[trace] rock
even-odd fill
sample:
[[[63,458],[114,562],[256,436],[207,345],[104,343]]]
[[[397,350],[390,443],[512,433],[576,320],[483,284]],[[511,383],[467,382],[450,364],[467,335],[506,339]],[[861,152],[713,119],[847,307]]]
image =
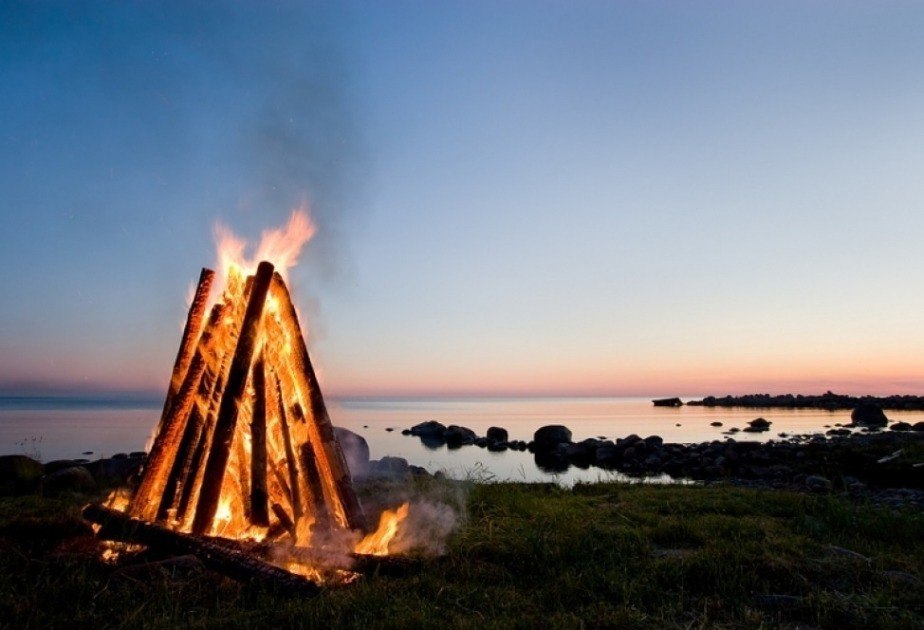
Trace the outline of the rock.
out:
[[[723,423],[719,421],[715,421],[710,423],[710,426],[717,427],[722,427],[723,425]]]
[[[829,429],[826,433],[827,435],[838,436],[847,436],[851,435],[851,431],[849,429],[841,428],[839,429]]]
[[[537,451],[550,451],[556,448],[560,444],[567,444],[571,442],[572,434],[568,428],[562,425],[546,425],[537,430],[534,434],[534,446]]]
[[[429,477],[430,473],[424,468],[419,466],[413,465],[409,465],[409,470],[412,475],[416,477]]]
[[[139,459],[117,458],[102,459],[87,463],[82,465],[94,478],[98,483],[111,483],[122,484],[127,482],[131,476],[137,473],[143,467],[143,460]]]
[[[663,445],[663,437],[656,435],[652,435],[645,438],[644,441],[646,445],[649,449],[659,447]]]
[[[596,451],[599,447],[599,441],[595,439],[591,438],[580,442],[567,445],[565,453],[569,460],[576,463],[590,463],[595,461],[595,455]]]
[[[760,430],[769,430],[772,423],[761,417],[760,417],[753,420],[748,423],[750,427]]]
[[[739,432],[741,430],[737,427],[733,427],[729,429],[728,433],[734,434]]]
[[[912,427],[912,430],[918,432],[924,432],[924,421],[923,421],[915,423]]]
[[[895,431],[903,432],[912,430],[912,425],[906,422],[898,422],[890,426],[890,430]]]
[[[19,495],[34,492],[39,489],[44,471],[41,463],[24,455],[9,455],[0,457],[0,496]]]
[[[429,420],[411,427],[410,434],[416,436],[421,436],[442,435],[446,429],[445,425],[435,420]]]
[[[681,399],[677,397],[671,397],[673,398],[657,399],[652,401],[654,406],[661,407],[679,407],[683,405],[683,403]]]
[[[392,427],[388,427],[384,430],[387,432],[393,432],[395,429]]]
[[[860,426],[871,427],[881,427],[888,425],[888,420],[883,411],[878,405],[871,403],[862,403],[853,409],[851,416],[852,422]]]
[[[621,460],[621,452],[613,446],[602,446],[596,450],[594,455],[596,464],[601,467],[608,468],[617,466]]]
[[[451,425],[444,431],[443,436],[449,448],[457,448],[464,445],[474,444],[477,437],[474,431],[466,427]]]
[[[52,494],[61,492],[72,491],[81,492],[91,490],[96,487],[96,481],[91,473],[84,466],[75,466],[59,470],[46,476],[43,480],[43,490],[45,494]]]
[[[508,442],[504,441],[489,441],[487,444],[487,450],[493,452],[502,452],[507,450],[509,446]]]
[[[829,492],[832,490],[833,486],[832,482],[828,479],[819,475],[810,475],[805,478],[804,483],[808,489],[814,492]]]
[[[401,434],[407,436],[412,435],[411,430],[409,429],[403,429],[401,432]]]
[[[390,478],[402,478],[410,475],[410,468],[406,459],[398,457],[386,456],[378,460],[374,460],[370,461],[368,469],[372,476]]]
[[[368,443],[364,437],[345,428],[333,426],[335,436],[342,449],[351,473],[356,474],[362,471],[368,466],[370,454]]]
[[[74,460],[67,459],[65,460],[55,460],[45,463],[43,467],[45,476],[60,470],[80,465],[79,463]]]
[[[493,427],[488,428],[486,436],[488,440],[495,442],[507,442],[509,438],[508,433],[506,429],[499,427]]]
[[[616,442],[616,446],[624,449],[634,445],[639,442],[643,441],[641,437],[636,434],[631,434],[623,438],[617,438]]]

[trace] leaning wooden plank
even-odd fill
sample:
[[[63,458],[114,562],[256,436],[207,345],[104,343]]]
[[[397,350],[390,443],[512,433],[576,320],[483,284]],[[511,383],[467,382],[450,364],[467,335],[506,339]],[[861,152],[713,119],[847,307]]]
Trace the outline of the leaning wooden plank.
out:
[[[84,518],[101,526],[98,536],[102,539],[143,544],[175,553],[196,555],[207,567],[237,580],[247,582],[258,581],[265,582],[283,591],[301,595],[312,595],[319,592],[320,587],[312,581],[265,562],[254,555],[210,539],[177,532],[158,525],[133,518],[124,513],[92,503],[83,509]]]
[[[273,277],[273,264],[261,261],[255,274],[238,340],[218,414],[211,446],[206,463],[205,471],[193,522],[192,532],[200,534],[207,533],[211,527],[213,519],[218,507],[222,482],[224,477],[240,409],[241,400],[252,364],[255,347],[257,343],[264,305],[269,287]]]
[[[298,389],[308,397],[309,412],[308,433],[313,445],[321,478],[328,487],[328,493],[338,499],[331,506],[334,518],[339,520],[342,527],[365,530],[366,524],[364,513],[354,489],[344,454],[334,435],[333,428],[301,333],[296,311],[284,282],[279,274],[274,274],[272,292],[279,306],[281,323],[292,347],[291,356],[294,364],[291,370]]]
[[[264,357],[261,353],[255,365],[253,375],[253,382],[255,394],[253,415],[251,425],[250,499],[251,513],[251,520],[254,525],[269,526],[268,505],[266,424],[267,400]]]
[[[215,274],[211,269],[203,268],[201,272],[189,311],[180,346],[177,355],[162,414],[162,419],[166,417],[169,412],[173,399],[181,388],[194,355],[198,340],[201,334],[206,307]]]

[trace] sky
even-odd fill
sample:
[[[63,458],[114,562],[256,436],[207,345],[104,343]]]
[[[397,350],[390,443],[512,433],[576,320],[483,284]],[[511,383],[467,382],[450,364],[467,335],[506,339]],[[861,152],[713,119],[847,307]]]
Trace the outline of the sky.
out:
[[[215,222],[255,240],[306,202],[319,228],[289,279],[325,393],[336,396],[691,395],[761,392],[924,393],[924,294],[914,280],[924,275],[924,37],[924,4],[908,2],[795,1],[737,2],[458,1],[454,2],[1,2],[0,19],[0,394],[151,393],[165,391],[183,325],[190,288],[203,266],[215,266]]]

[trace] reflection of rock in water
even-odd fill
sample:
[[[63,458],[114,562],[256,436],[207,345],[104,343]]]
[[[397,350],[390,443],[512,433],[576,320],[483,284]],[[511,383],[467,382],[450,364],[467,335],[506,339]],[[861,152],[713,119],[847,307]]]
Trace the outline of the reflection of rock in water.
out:
[[[570,465],[568,459],[557,452],[554,451],[550,452],[538,452],[534,453],[534,460],[537,467],[544,472],[551,473],[562,473],[567,471]]]
[[[445,438],[441,435],[420,435],[420,441],[427,449],[434,450],[440,449],[442,447],[446,444]]]

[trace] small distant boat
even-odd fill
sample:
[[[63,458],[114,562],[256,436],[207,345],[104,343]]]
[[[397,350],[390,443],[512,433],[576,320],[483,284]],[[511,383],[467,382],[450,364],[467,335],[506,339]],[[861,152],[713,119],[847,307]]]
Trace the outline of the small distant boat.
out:
[[[661,407],[679,407],[684,405],[683,401],[677,397],[672,398],[656,399],[652,401],[654,406]]]

